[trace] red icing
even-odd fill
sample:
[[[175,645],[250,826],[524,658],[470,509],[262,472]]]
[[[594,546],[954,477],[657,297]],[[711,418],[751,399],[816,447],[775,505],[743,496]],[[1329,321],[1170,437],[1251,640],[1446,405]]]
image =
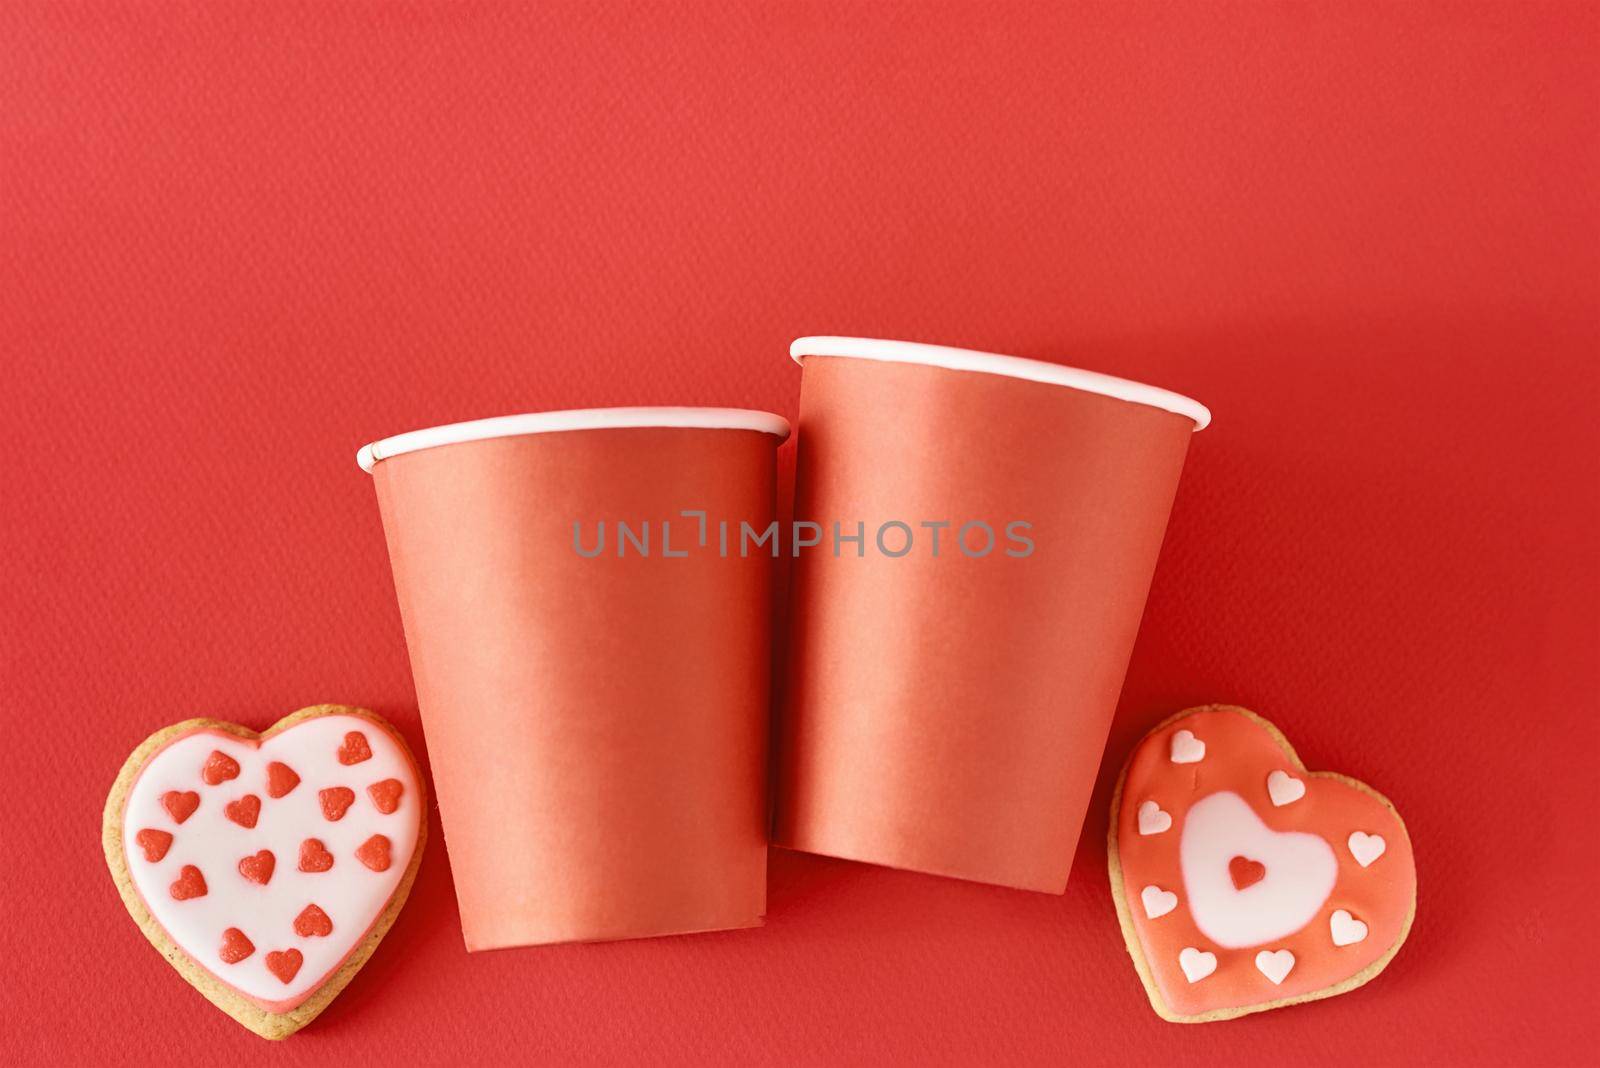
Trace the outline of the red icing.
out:
[[[383,814],[393,814],[398,808],[403,792],[403,785],[399,780],[390,778],[369,785],[367,791],[378,811]]]
[[[356,851],[356,857],[368,868],[376,872],[386,871],[390,864],[390,841],[386,836],[379,834],[369,837]]]
[[[269,883],[275,868],[275,856],[268,850],[263,849],[252,855],[241,858],[238,864],[238,871],[248,880],[263,885]]]
[[[234,964],[247,958],[255,952],[255,946],[244,933],[237,928],[231,927],[225,930],[218,955],[224,963]]]
[[[347,787],[339,786],[319,790],[319,799],[324,818],[330,821],[337,821],[341,819],[355,799],[354,791]]]
[[[275,799],[285,796],[295,788],[301,780],[295,771],[284,763],[274,761],[269,764],[267,770],[267,786],[266,791],[269,797]]]
[[[170,885],[171,896],[177,900],[187,900],[203,896],[207,893],[207,885],[203,876],[199,869],[192,865],[185,865],[181,868],[179,878]]]
[[[323,910],[314,904],[308,904],[292,922],[296,933],[303,937],[324,937],[332,934],[333,926],[330,919]]]
[[[363,762],[371,758],[372,754],[369,744],[364,734],[358,731],[346,732],[343,744],[338,751],[338,758],[341,764],[352,765]]]
[[[213,785],[236,778],[240,771],[239,765],[234,759],[219,751],[212,751],[202,769],[201,776],[205,783]]]
[[[303,963],[303,955],[295,948],[282,951],[270,951],[265,958],[266,966],[285,986],[292,981]]]
[[[1229,873],[1235,889],[1242,890],[1264,879],[1266,874],[1266,868],[1262,863],[1240,856],[1235,856],[1229,862]]]
[[[247,829],[254,828],[258,820],[261,807],[261,800],[253,794],[249,794],[225,805],[224,812],[226,818]]]
[[[1416,875],[1410,840],[1401,821],[1379,797],[1342,777],[1304,770],[1267,727],[1234,708],[1209,708],[1193,711],[1150,732],[1134,750],[1123,778],[1116,828],[1117,857],[1111,875],[1120,887],[1126,916],[1166,1013],[1181,1018],[1249,1009],[1267,1002],[1325,992],[1381,960],[1404,935],[1415,899]],[[1313,920],[1294,934],[1257,946],[1224,949],[1201,933],[1190,912],[1178,847],[1191,805],[1222,790],[1237,794],[1272,831],[1313,833],[1328,842],[1338,863],[1335,886]],[[1369,926],[1368,937],[1352,945],[1334,946],[1330,930],[1331,914],[1341,908]],[[1384,836],[1387,848],[1381,857],[1364,869],[1349,852],[1347,837],[1356,830]],[[1307,784],[1303,798],[1275,806],[1265,786],[1269,773],[1281,769]],[[1185,728],[1206,744],[1205,756],[1197,763],[1178,765],[1170,760],[1171,735]],[[1185,946],[1216,954],[1214,973],[1190,984],[1180,967],[1179,956]],[[1273,984],[1254,963],[1258,950],[1292,952],[1295,964],[1280,984]],[[1137,807],[1149,798],[1172,816],[1171,829],[1158,834],[1139,834]],[[1147,916],[1140,895],[1150,885],[1177,893],[1178,907],[1153,919]],[[1229,871],[1236,884],[1241,875],[1266,878],[1271,872],[1239,868],[1260,863],[1239,855],[1230,860]]]
[[[173,841],[173,835],[167,832],[151,829],[141,829],[135,836],[136,843],[143,851],[146,860],[151,863],[159,862],[165,856]]]
[[[335,859],[319,839],[311,838],[301,842],[298,867],[300,871],[310,873],[325,872],[331,869]]]
[[[175,822],[181,825],[197,810],[200,800],[198,793],[193,791],[169,791],[161,795],[160,799],[161,803]]]

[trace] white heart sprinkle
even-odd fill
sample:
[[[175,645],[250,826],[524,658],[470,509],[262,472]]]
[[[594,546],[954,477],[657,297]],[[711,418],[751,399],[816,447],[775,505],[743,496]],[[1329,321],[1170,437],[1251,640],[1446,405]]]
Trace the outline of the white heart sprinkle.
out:
[[[1333,943],[1341,947],[1361,942],[1367,937],[1369,930],[1367,924],[1354,918],[1351,913],[1343,909],[1338,909],[1333,912],[1330,918],[1330,930]]]
[[[1383,855],[1386,849],[1386,840],[1381,836],[1358,831],[1350,834],[1347,845],[1352,855],[1363,868],[1369,866],[1377,859]]]
[[[1275,985],[1281,984],[1293,968],[1296,962],[1293,953],[1286,949],[1282,949],[1275,951],[1260,950],[1255,959],[1256,967]]]
[[[1137,812],[1138,828],[1139,834],[1144,835],[1158,834],[1164,832],[1172,826],[1172,818],[1170,814],[1164,811],[1152,800],[1142,802]]]
[[[1267,787],[1270,798],[1275,807],[1281,807],[1300,799],[1306,794],[1306,785],[1304,781],[1293,777],[1281,770],[1275,770],[1267,777]]]
[[[1179,764],[1197,763],[1205,757],[1206,745],[1187,729],[1182,729],[1172,735],[1170,746],[1170,761]]]
[[[1164,890],[1154,885],[1143,887],[1141,898],[1147,917],[1153,919],[1168,914],[1176,908],[1178,899],[1176,893]]]
[[[1179,954],[1179,964],[1189,983],[1193,984],[1211,975],[1217,968],[1217,959],[1214,953],[1199,950],[1193,947],[1184,947]]]

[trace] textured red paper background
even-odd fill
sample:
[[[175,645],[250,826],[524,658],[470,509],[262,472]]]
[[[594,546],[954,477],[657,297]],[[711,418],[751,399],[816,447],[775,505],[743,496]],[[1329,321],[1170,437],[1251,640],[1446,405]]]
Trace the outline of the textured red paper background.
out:
[[[1,1041],[7,1062],[428,1061],[500,1057],[627,1061],[1568,1062],[1592,1057],[1596,1031],[1597,446],[1600,256],[1600,28],[1592,5],[1041,5],[1030,10],[805,5],[540,11],[473,6],[7,4],[0,13],[0,456],[4,588]],[[1364,777],[1396,799],[1416,840],[1423,898],[1411,942],[1377,983],[1339,999],[1201,1029],[1163,1024],[1148,1010],[1115,926],[1100,843],[1113,767],[1105,768],[1066,896],[1037,896],[777,852],[763,931],[465,956],[437,840],[408,907],[370,966],[312,1029],[270,1048],[203,1003],[145,944],[117,901],[98,852],[99,805],[127,748],[167,721],[207,713],[257,726],[318,699],[370,703],[422,742],[371,488],[352,460],[363,440],[418,425],[532,408],[623,403],[722,403],[794,411],[798,372],[783,355],[791,336],[815,331],[911,337],[1056,358],[1193,392],[1218,413],[1193,449],[1110,747],[1115,760],[1160,716],[1198,701],[1240,701],[1280,722],[1310,764]]]

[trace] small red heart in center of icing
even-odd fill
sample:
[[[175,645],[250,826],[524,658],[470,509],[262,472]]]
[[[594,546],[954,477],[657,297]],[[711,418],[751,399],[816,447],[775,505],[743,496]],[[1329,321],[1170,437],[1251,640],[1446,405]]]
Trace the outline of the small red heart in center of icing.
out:
[[[333,927],[330,919],[322,909],[314,904],[310,904],[298,914],[293,923],[296,933],[302,937],[326,937],[332,933]]]
[[[191,816],[198,808],[200,801],[198,793],[193,791],[169,791],[161,795],[160,802],[176,823],[181,824]]]
[[[311,838],[303,841],[300,847],[298,867],[300,871],[309,873],[326,872],[332,868],[334,860],[333,856],[319,839]]]
[[[385,835],[371,835],[356,851],[356,856],[364,865],[373,871],[380,872],[387,870],[390,864],[390,841]]]
[[[207,893],[207,885],[203,876],[199,869],[192,865],[185,865],[181,868],[179,878],[170,885],[171,896],[176,900],[182,901],[203,896]]]
[[[345,734],[344,741],[337,754],[341,764],[352,765],[363,762],[371,758],[372,752],[365,734],[358,731],[352,731]]]
[[[245,934],[237,928],[230,927],[224,931],[223,938],[218,954],[223,963],[233,964],[246,959],[254,953],[255,947]]]
[[[355,799],[355,793],[347,787],[339,786],[319,790],[319,800],[324,818],[330,821],[337,821],[341,819]]]
[[[173,841],[173,836],[168,832],[152,829],[141,829],[134,839],[143,851],[146,861],[153,863],[159,862],[165,856]]]
[[[267,793],[270,798],[277,799],[286,795],[294,789],[299,783],[300,779],[297,773],[287,765],[281,762],[273,761],[267,767]]]
[[[232,758],[220,751],[213,751],[205,762],[201,772],[203,781],[210,785],[217,785],[224,781],[236,778],[240,770],[239,764]]]
[[[238,864],[238,871],[248,880],[263,885],[269,883],[275,868],[275,857],[270,851],[263,849],[252,855],[241,858]]]
[[[252,794],[248,794],[243,797],[228,803],[224,808],[225,817],[245,828],[250,829],[255,827],[258,819],[261,807],[260,799]]]
[[[290,983],[298,972],[303,962],[303,956],[297,948],[283,951],[270,951],[265,958],[266,967],[285,985]]]
[[[403,792],[403,785],[399,780],[390,778],[369,785],[367,789],[376,809],[383,814],[393,814],[398,808]]]
[[[1263,863],[1240,856],[1234,856],[1229,862],[1228,869],[1232,881],[1236,890],[1243,890],[1265,878],[1266,869]]]

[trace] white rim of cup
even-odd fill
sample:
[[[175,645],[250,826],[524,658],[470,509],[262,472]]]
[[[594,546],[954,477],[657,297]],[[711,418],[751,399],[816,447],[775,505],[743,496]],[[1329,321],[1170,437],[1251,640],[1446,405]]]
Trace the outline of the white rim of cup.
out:
[[[1196,433],[1211,423],[1210,409],[1194,399],[1161,388],[1092,371],[1020,357],[938,345],[895,340],[836,336],[809,336],[796,339],[790,346],[791,357],[800,364],[806,356],[846,357],[884,362],[920,364],[958,371],[985,373],[1068,387],[1157,408],[1191,419]]]
[[[379,460],[443,445],[530,434],[607,429],[675,428],[745,430],[771,434],[784,441],[791,433],[787,419],[772,413],[747,409],[684,407],[620,407],[548,411],[487,418],[438,426],[402,433],[362,446],[355,458],[362,470],[370,473]]]

